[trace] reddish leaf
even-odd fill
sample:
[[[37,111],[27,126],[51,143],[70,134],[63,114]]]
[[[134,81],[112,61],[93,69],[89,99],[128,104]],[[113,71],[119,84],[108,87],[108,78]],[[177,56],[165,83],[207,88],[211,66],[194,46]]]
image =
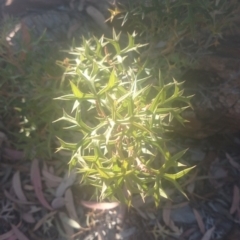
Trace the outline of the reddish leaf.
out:
[[[17,237],[18,240],[30,240],[17,228],[19,227],[14,226],[16,225],[11,224],[12,229],[14,233]]]
[[[24,194],[22,190],[20,176],[20,172],[19,171],[15,172],[15,173],[13,177],[13,182],[12,180],[13,188],[15,193],[18,198],[19,199],[23,201],[27,202],[27,199]]]
[[[13,236],[15,236],[13,231],[11,229],[10,231],[4,234],[0,235],[0,240],[6,240]]]
[[[5,240],[17,240],[19,239],[15,236],[17,235],[13,235],[7,239]]]
[[[237,210],[238,210],[240,201],[240,195],[239,188],[235,185],[234,184],[233,193],[233,199],[230,211],[231,215],[232,214]]]
[[[35,192],[37,197],[43,206],[50,210],[54,210],[52,208],[46,200],[43,194],[42,190],[42,186],[40,173],[38,160],[36,159],[34,159],[32,163],[31,170],[31,181],[34,187]]]
[[[120,205],[119,204],[118,202],[106,203],[91,202],[85,201],[81,201],[81,204],[86,207],[92,209],[108,210],[111,209],[115,208]]]
[[[216,227],[211,227],[213,228],[208,229],[204,235],[201,240],[211,240],[212,233],[214,232],[215,228]]]
[[[20,215],[22,216],[21,217],[25,222],[30,223],[34,223],[35,221],[35,219],[34,219],[32,214],[30,213],[24,213]]]
[[[197,221],[199,228],[202,234],[206,233],[205,232],[205,226],[203,222],[202,217],[197,210],[193,208],[193,212]]]
[[[170,221],[171,207],[171,202],[168,201],[166,205],[164,206],[163,211],[163,220],[167,227],[168,226],[170,225]]]
[[[24,158],[24,152],[19,151],[8,148],[4,148],[3,152],[5,157],[11,160],[23,160]]]

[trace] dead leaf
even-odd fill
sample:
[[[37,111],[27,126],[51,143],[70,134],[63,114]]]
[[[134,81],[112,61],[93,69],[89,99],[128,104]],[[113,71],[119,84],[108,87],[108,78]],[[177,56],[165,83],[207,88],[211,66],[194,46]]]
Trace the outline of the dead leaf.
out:
[[[56,198],[52,201],[51,205],[53,209],[58,209],[63,207],[64,205],[65,207],[65,199],[62,197],[58,197],[60,198]]]
[[[36,159],[34,159],[32,163],[31,170],[31,181],[34,187],[35,192],[38,199],[43,206],[50,210],[54,210],[52,208],[46,200],[43,194],[42,190],[42,186],[40,173],[38,160]]]
[[[23,201],[27,202],[27,199],[23,192],[21,185],[20,172],[18,171],[16,171],[13,177],[13,182],[12,180],[13,188],[15,193],[18,198],[19,199]]]
[[[176,226],[174,222],[170,217],[171,213],[172,203],[169,201],[167,201],[167,202],[163,209],[163,220],[166,225],[167,226],[173,231],[179,235],[181,234],[181,233],[180,229]]]
[[[7,190],[4,190],[4,195],[10,200],[15,203],[17,203],[21,205],[22,204],[31,205],[35,203],[31,202],[27,202],[15,199]]]
[[[6,240],[18,240],[17,236],[15,235],[13,235]]]
[[[193,212],[197,221],[198,225],[199,228],[202,234],[206,233],[205,232],[205,225],[204,225],[202,217],[197,210],[193,208]]]
[[[63,227],[65,231],[66,236],[67,234],[67,239],[71,239],[71,238],[74,233],[74,231],[72,227],[71,227],[67,224],[66,224],[65,220],[67,217],[67,215],[63,212],[59,212],[58,215]]]
[[[226,156],[232,166],[238,170],[240,173],[240,164],[236,162],[236,161],[232,159],[230,155],[226,153]]]
[[[211,240],[212,233],[214,232],[215,228],[216,227],[211,227],[213,228],[208,229],[204,235],[201,240]]]
[[[44,222],[45,222],[50,218],[56,214],[56,211],[52,211],[54,212],[51,212],[43,216],[44,217],[40,219],[34,227],[33,231],[35,231],[41,227]]]
[[[60,177],[58,177],[54,175],[46,170],[42,170],[42,174],[46,180],[50,181],[55,183],[57,187],[60,183],[61,183],[63,179]]]
[[[5,157],[11,160],[17,160],[17,161],[25,159],[24,158],[24,152],[15,150],[8,148],[4,148],[3,152],[4,156]]]
[[[79,221],[78,217],[76,213],[78,211],[76,211],[73,199],[73,197],[71,189],[67,189],[65,193],[65,204],[69,217],[77,222],[79,222]]]
[[[119,204],[118,202],[105,203],[91,202],[85,201],[81,201],[81,204],[86,207],[92,209],[97,210],[95,209],[103,210],[107,210],[115,208],[120,205]]]
[[[6,240],[13,236],[15,236],[13,231],[11,230],[6,233],[1,235],[0,236],[0,240]]]
[[[163,220],[167,227],[168,226],[170,225],[171,206],[172,205],[170,201],[167,201],[166,205],[164,206],[162,216],[163,214]]]
[[[18,228],[18,227],[12,224],[11,225],[12,229],[15,235],[16,235],[18,240],[29,240]]]
[[[90,5],[86,9],[87,14],[94,20],[97,25],[100,25],[98,26],[102,28],[101,29],[105,31],[108,30],[108,27],[106,23],[105,22],[105,18],[101,12],[94,7]]]
[[[239,189],[236,185],[234,185],[233,190],[233,198],[231,207],[230,212],[230,214],[232,214],[237,210],[239,209],[240,198],[240,194]]]
[[[74,181],[75,183],[76,175],[76,170],[72,170],[71,172],[67,172],[64,177],[64,178],[56,190],[55,196],[58,197],[62,197],[64,194],[67,188],[68,188],[73,185]]]
[[[32,214],[28,212],[29,213],[25,213],[21,214],[21,217],[25,222],[30,223],[35,223],[35,219],[34,219]]]

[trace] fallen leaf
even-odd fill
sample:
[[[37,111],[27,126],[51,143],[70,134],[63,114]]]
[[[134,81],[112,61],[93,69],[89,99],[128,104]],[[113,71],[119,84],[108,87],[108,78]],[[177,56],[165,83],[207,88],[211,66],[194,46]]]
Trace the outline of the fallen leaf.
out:
[[[25,222],[30,223],[35,223],[35,219],[34,219],[32,214],[28,212],[29,213],[25,213],[21,214],[21,217]]]
[[[29,240],[18,228],[18,227],[12,224],[11,225],[12,229],[15,235],[16,235],[18,240]]]
[[[52,211],[54,212],[51,212],[43,216],[44,217],[40,219],[34,227],[33,231],[35,231],[40,228],[43,224],[43,223],[47,221],[47,219],[48,219],[55,215],[56,213],[56,211]]]
[[[8,232],[1,235],[0,236],[0,240],[6,240],[13,236],[15,236],[13,231],[11,230],[9,231]]]
[[[46,170],[42,170],[42,174],[45,179],[48,180],[57,184],[56,186],[60,185],[58,184],[61,183],[63,179],[60,177],[58,177],[54,175],[48,171]]]
[[[229,161],[231,165],[239,171],[240,171],[240,164],[238,163],[234,160],[232,158],[229,154],[226,153],[226,156]]]
[[[162,216],[163,214],[163,220],[167,227],[168,226],[170,225],[171,206],[172,205],[170,201],[167,201],[167,204],[164,206]]]
[[[65,220],[66,221],[65,219],[68,219],[67,215],[63,212],[59,212],[58,215],[64,229],[66,236],[67,234],[67,239],[71,239],[71,238],[74,233],[74,231],[72,227],[71,227],[67,224],[66,224]]]
[[[13,177],[13,182],[12,180],[13,188],[15,193],[18,198],[19,199],[23,201],[27,202],[27,199],[23,192],[21,184],[20,173],[19,171],[16,171]]]
[[[71,189],[67,189],[65,193],[65,206],[67,210],[69,217],[77,222],[79,222],[79,221],[78,217],[76,213],[78,211],[76,211],[73,199],[73,197]]]
[[[67,172],[64,177],[64,178],[56,190],[55,196],[58,197],[62,197],[64,194],[67,188],[68,188],[73,185],[74,181],[75,183],[76,175],[76,170],[72,170],[71,172]]]
[[[206,233],[205,232],[205,225],[204,225],[202,217],[197,210],[193,208],[193,212],[197,221],[198,225],[199,228],[202,234]]]
[[[215,228],[216,227],[211,227],[213,228],[208,229],[204,235],[201,240],[211,240],[212,233],[214,232]]]
[[[7,240],[18,240],[17,236],[16,235],[12,235],[12,236],[6,239]]]
[[[52,201],[51,205],[53,209],[58,209],[63,207],[64,205],[65,207],[65,199],[62,197],[58,197],[60,198],[56,198]]]
[[[16,199],[6,190],[4,190],[4,195],[10,200],[15,203],[22,204],[31,205],[35,203],[31,202],[27,202]]]
[[[120,205],[119,204],[118,202],[105,203],[91,202],[85,201],[81,201],[81,204],[86,207],[92,209],[107,210],[115,208]]]
[[[54,210],[52,208],[46,200],[43,194],[42,190],[42,186],[40,173],[39,168],[39,164],[37,159],[34,159],[32,163],[31,170],[31,181],[34,187],[35,192],[37,197],[42,205],[48,209],[50,210]]]
[[[24,152],[15,150],[8,148],[4,148],[3,152],[4,156],[5,157],[11,160],[23,160],[24,158]]]
[[[234,185],[233,190],[233,198],[231,207],[230,212],[230,214],[232,214],[238,209],[239,209],[240,198],[240,194],[239,189],[236,185]]]

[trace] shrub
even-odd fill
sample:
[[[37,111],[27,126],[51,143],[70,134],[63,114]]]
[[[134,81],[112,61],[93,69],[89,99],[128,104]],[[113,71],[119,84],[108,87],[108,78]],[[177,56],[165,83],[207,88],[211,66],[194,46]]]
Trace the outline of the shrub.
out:
[[[120,36],[113,33],[113,39],[103,38],[99,39],[93,38],[89,40],[83,39],[82,47],[74,48],[71,52],[75,59],[66,59],[60,64],[66,67],[65,79],[69,79],[72,93],[56,98],[60,100],[71,101],[73,105],[71,115],[63,110],[63,117],[56,121],[63,120],[69,123],[67,130],[76,132],[76,142],[66,142],[60,139],[61,146],[59,150],[68,150],[73,153],[69,163],[71,167],[77,168],[82,177],[82,184],[92,185],[96,188],[95,197],[100,201],[104,199],[117,200],[130,204],[133,195],[139,194],[144,198],[148,196],[153,196],[157,205],[161,197],[168,197],[161,185],[164,180],[170,181],[184,194],[176,180],[186,174],[192,167],[186,169],[176,173],[168,173],[171,168],[184,166],[177,161],[184,155],[185,150],[173,156],[167,151],[165,135],[174,118],[183,123],[181,113],[187,107],[173,107],[180,103],[189,104],[189,97],[184,97],[179,84],[176,80],[165,85],[161,80],[161,76],[152,76],[153,70],[147,68],[147,64],[140,64],[137,58],[138,49],[144,45],[134,43],[135,35],[128,35],[128,45],[122,49],[120,42]]]

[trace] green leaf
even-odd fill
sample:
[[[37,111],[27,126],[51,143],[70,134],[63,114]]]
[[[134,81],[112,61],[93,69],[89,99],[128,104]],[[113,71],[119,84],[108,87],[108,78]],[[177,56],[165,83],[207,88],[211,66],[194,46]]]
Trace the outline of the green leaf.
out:
[[[167,180],[173,183],[174,185],[182,194],[183,195],[188,199],[187,195],[185,194],[178,182],[170,177],[169,177],[166,175],[162,176]]]
[[[114,70],[113,69],[109,78],[107,86],[98,92],[98,95],[102,95],[104,93],[108,91],[114,87],[116,86],[117,81],[118,81]]]
[[[164,176],[165,177],[170,178],[174,180],[175,180],[184,176],[190,171],[197,166],[193,166],[193,167],[188,168],[181,171],[175,174],[169,174],[165,173]]]

